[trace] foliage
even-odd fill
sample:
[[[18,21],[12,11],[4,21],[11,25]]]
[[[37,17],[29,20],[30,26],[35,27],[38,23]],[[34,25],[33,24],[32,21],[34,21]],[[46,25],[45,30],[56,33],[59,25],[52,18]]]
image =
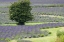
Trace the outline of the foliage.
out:
[[[57,42],[64,42],[64,35],[59,35],[61,36],[57,38],[56,41]]]
[[[61,35],[60,38],[60,42],[64,42],[64,35]]]
[[[51,34],[51,32],[48,33]]]
[[[57,34],[57,39],[59,39],[55,41],[57,42],[64,42],[64,31],[58,31]]]
[[[62,35],[64,35],[64,31],[57,31],[57,36],[60,37]]]
[[[10,15],[10,19],[12,20],[16,20],[14,21],[19,22],[17,23],[22,25],[27,21],[32,20],[33,16],[31,13],[32,7],[31,9],[30,2],[31,1],[24,0],[19,2],[14,2],[10,7],[9,11]]]
[[[36,38],[36,35],[32,35],[33,38]]]
[[[43,37],[44,37],[44,34],[41,34],[38,36]]]

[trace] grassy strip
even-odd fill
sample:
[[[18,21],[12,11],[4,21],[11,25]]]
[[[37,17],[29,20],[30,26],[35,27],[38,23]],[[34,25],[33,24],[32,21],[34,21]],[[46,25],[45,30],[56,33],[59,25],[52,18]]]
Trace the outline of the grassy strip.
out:
[[[33,25],[42,24],[49,23],[47,22],[39,22],[37,23],[25,23],[25,25]],[[0,24],[0,26],[18,26],[15,24]]]
[[[23,40],[29,40],[33,42],[55,42],[56,38],[56,34],[59,29],[60,28],[51,28],[47,29],[41,29],[41,31],[46,30],[50,31],[52,34],[49,36],[37,38],[29,38]]]

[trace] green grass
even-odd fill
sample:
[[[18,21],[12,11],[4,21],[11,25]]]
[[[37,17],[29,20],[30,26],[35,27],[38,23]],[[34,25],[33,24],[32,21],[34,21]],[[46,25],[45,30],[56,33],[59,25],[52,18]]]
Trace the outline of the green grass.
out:
[[[28,38],[23,40],[29,40],[33,42],[55,42],[56,38],[56,34],[57,32],[60,28],[61,27],[57,28],[53,28],[45,29],[41,29],[41,31],[46,30],[50,31],[52,34],[48,36],[44,37],[34,38]]]
[[[57,28],[52,28],[44,29],[40,29],[42,30],[40,31],[47,30],[53,34],[49,35],[52,36],[56,35],[57,31],[61,28],[59,27]]]
[[[58,23],[56,22],[40,22],[36,23],[38,22],[34,23],[35,22],[31,23],[25,23],[25,25],[37,25],[42,24],[53,23]],[[17,24],[0,24],[0,26],[17,26]]]
[[[39,22],[37,23],[25,23],[25,25],[33,25],[42,24],[49,23],[47,22]],[[2,26],[18,26],[15,24],[0,24]]]
[[[11,42],[17,42],[17,40],[10,40],[12,41],[8,41]]]
[[[59,28],[53,28],[41,29],[41,31],[46,30],[52,33],[49,35],[49,36],[36,38],[25,38],[27,39],[24,38],[23,40],[29,40],[33,42],[55,42],[56,38],[57,38],[56,34],[58,30],[62,30],[61,27],[57,27]],[[45,23],[25,23],[29,25],[30,25],[43,24]],[[14,26],[17,24],[10,24]],[[9,41],[11,42],[14,41],[14,40]],[[8,25],[8,24],[7,23],[7,25]],[[63,28],[63,27],[62,26],[62,28]],[[16,39],[16,41],[15,42],[17,41]]]
[[[33,42],[55,42],[57,37],[56,34],[58,30],[63,30],[64,27],[59,27],[57,28],[51,28],[45,29],[41,29],[41,31],[46,30],[52,33],[52,34],[49,35],[49,36],[36,38],[25,38],[27,39],[24,38],[23,40],[29,40]],[[13,41],[12,39],[10,42]],[[17,40],[16,39],[16,41],[17,41]]]
[[[42,16],[46,16],[56,18],[61,18],[59,19],[64,18],[63,16],[59,16],[51,15],[39,15]]]
[[[37,23],[25,23],[25,25],[33,25],[42,24],[49,23],[47,22],[39,22]]]
[[[1,24],[0,26],[18,26],[15,24]]]

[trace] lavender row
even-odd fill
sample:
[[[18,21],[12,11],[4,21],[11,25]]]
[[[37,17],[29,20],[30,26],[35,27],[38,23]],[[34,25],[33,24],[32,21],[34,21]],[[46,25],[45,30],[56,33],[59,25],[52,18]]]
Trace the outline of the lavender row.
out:
[[[40,31],[40,28],[46,28],[46,27],[58,27],[58,26],[64,26],[64,23],[48,23],[48,24],[40,24],[40,25],[28,26],[28,25],[23,25],[23,26],[0,26],[0,38],[5,38],[6,39],[6,38],[13,38],[18,35],[20,37],[22,36],[22,37],[27,37],[28,36],[30,37],[31,35],[36,35],[37,36],[39,34],[42,33],[46,35],[46,33],[45,33],[46,31],[45,32],[42,32]],[[37,34],[37,35],[36,35]]]

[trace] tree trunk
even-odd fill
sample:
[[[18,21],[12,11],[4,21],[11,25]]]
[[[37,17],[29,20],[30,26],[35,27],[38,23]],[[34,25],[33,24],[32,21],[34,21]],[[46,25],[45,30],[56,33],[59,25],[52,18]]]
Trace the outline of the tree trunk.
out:
[[[25,25],[25,22],[18,22],[18,25]]]

